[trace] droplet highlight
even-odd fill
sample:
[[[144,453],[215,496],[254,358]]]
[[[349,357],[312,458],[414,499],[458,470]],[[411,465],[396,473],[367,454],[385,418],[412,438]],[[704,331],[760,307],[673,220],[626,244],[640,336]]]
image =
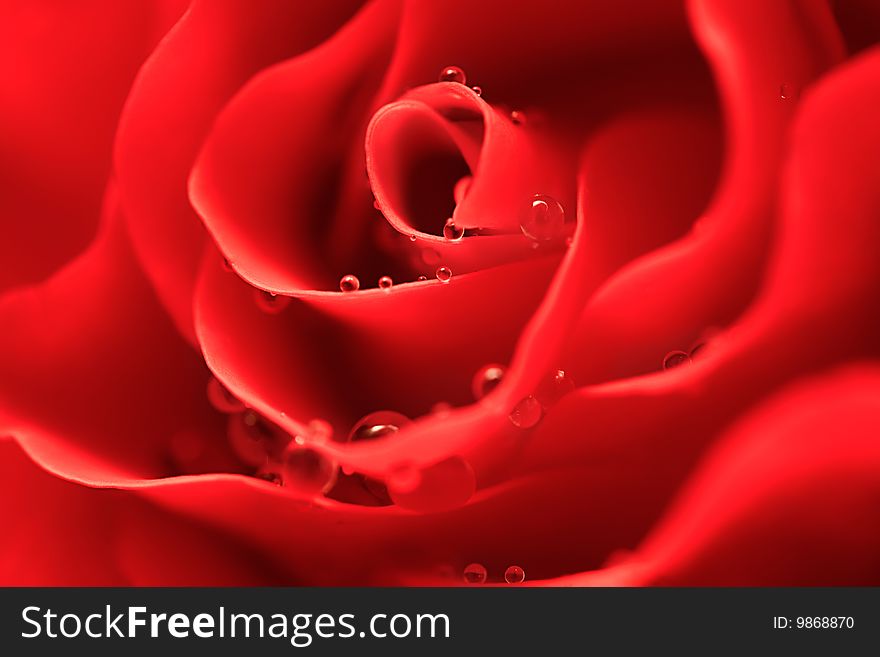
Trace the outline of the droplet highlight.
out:
[[[392,434],[411,423],[410,419],[402,414],[392,411],[376,411],[365,416],[355,423],[348,437],[349,441],[354,442],[371,440]]]
[[[356,291],[360,288],[360,284],[359,280],[356,276],[352,275],[344,275],[340,280],[339,286],[341,291],[347,293]]]
[[[512,122],[516,125],[525,125],[526,121],[526,117],[525,113],[519,110],[515,110],[510,113],[510,118]]]
[[[463,580],[465,583],[473,585],[486,583],[487,575],[487,570],[482,564],[476,563],[471,563],[465,567],[462,574]]]
[[[378,284],[379,288],[385,290],[390,290],[393,285],[393,279],[389,276],[383,276],[379,279]]]
[[[466,74],[459,66],[448,66],[440,71],[439,78],[439,82],[454,82],[462,84],[466,84]]]
[[[320,452],[311,448],[291,443],[282,456],[282,477],[285,487],[289,488],[306,495],[322,494],[330,489],[336,481],[338,469],[336,464]]]
[[[555,198],[542,194],[536,194],[528,202],[520,218],[520,228],[525,236],[537,242],[552,240],[560,236],[563,231],[565,222],[565,213],[562,205]]]
[[[504,577],[505,581],[509,584],[515,584],[522,583],[525,579],[525,575],[524,571],[520,566],[512,565],[505,570]]]
[[[446,222],[443,229],[443,235],[446,240],[451,241],[460,241],[464,235],[464,229],[456,226],[453,218],[449,218]]]
[[[543,410],[539,401],[533,396],[527,396],[516,404],[512,410],[509,416],[510,421],[518,428],[527,429],[536,426],[540,421],[543,414]]]
[[[290,303],[291,299],[284,295],[277,295],[273,293],[261,290],[255,290],[255,300],[258,307],[263,311],[270,314],[277,314],[283,311]]]
[[[666,355],[663,361],[663,369],[668,370],[690,363],[690,355],[683,351],[672,351]]]
[[[489,364],[479,369],[473,377],[472,384],[472,391],[475,399],[479,400],[485,397],[501,383],[504,375],[505,369],[502,365],[494,364]]]
[[[562,369],[556,369],[551,372],[541,383],[535,392],[535,396],[544,408],[545,410],[553,406],[557,403],[565,396],[574,390],[576,386],[572,376]]]
[[[449,268],[444,266],[437,269],[435,274],[437,279],[438,280],[443,283],[447,283],[451,280],[452,276],[452,272]]]

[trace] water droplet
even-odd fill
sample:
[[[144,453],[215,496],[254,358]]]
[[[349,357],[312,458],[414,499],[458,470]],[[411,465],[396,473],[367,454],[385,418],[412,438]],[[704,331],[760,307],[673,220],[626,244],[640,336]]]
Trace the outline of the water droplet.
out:
[[[463,579],[466,584],[481,584],[485,582],[487,578],[487,569],[481,564],[477,563],[473,563],[466,566],[463,571]]]
[[[531,198],[521,216],[520,225],[523,234],[536,241],[547,241],[559,237],[564,227],[565,215],[563,207],[556,199],[544,194],[537,194]]]
[[[477,86],[473,86],[472,89],[472,90],[477,96],[481,96],[482,91],[481,87]]]
[[[535,396],[545,409],[550,408],[566,395],[575,389],[575,383],[571,375],[560,369],[552,371],[541,383],[535,392]]]
[[[234,273],[234,270],[231,263],[228,259],[224,258],[223,261],[223,270],[229,273]]]
[[[353,292],[359,290],[360,285],[359,279],[355,276],[350,274],[343,276],[340,280],[339,287],[342,292]]]
[[[417,279],[419,281],[425,281],[427,280],[427,276],[423,275],[419,275]]]
[[[210,402],[215,409],[223,413],[238,413],[244,411],[245,407],[244,403],[237,398],[215,377],[211,377],[207,385],[207,395]]]
[[[526,116],[524,112],[517,110],[513,110],[510,115],[511,121],[516,125],[525,125],[526,121]]]
[[[466,74],[459,66],[448,66],[441,70],[439,77],[439,82],[456,82],[462,84],[466,84]]]
[[[409,237],[409,239],[412,243],[413,242],[417,241],[417,237],[415,234],[411,234]]]
[[[520,566],[512,565],[505,570],[504,577],[506,582],[510,584],[515,584],[522,583],[526,577],[524,571]]]
[[[382,211],[380,205],[378,201],[374,199],[373,204],[374,209]]]
[[[792,85],[787,83],[783,83],[780,87],[780,99],[786,100],[790,99],[794,97],[795,91]]]
[[[399,413],[392,411],[376,411],[365,416],[355,423],[348,437],[349,442],[356,442],[373,440],[397,433],[399,429],[411,423],[410,419]],[[359,475],[353,471],[347,472],[343,469],[346,474],[360,477],[363,486],[382,504],[391,504],[391,500],[385,483],[377,479],[363,475]]]
[[[533,427],[538,424],[542,417],[543,411],[541,404],[534,396],[527,396],[515,405],[509,416],[510,421],[516,426],[520,428],[527,429]]]
[[[672,351],[666,355],[663,361],[663,368],[666,370],[674,368],[690,362],[690,357],[688,353],[681,351]]]
[[[464,229],[456,226],[453,218],[449,218],[446,222],[443,229],[443,235],[446,240],[453,241],[458,241],[464,236]]]
[[[444,266],[437,269],[436,272],[436,279],[443,283],[447,283],[451,280],[452,276],[452,272],[449,268]]]
[[[281,312],[290,304],[291,298],[284,295],[277,295],[273,293],[261,290],[255,290],[255,299],[259,308],[265,312],[272,314],[276,314]]]
[[[401,428],[411,423],[410,419],[399,413],[392,411],[376,411],[365,416],[355,423],[348,437],[349,441],[354,442],[375,439],[395,433]]]
[[[474,396],[477,400],[481,399],[487,395],[499,385],[503,377],[505,371],[503,366],[496,364],[490,364],[479,369],[474,376],[472,382],[472,391]]]
[[[389,276],[383,276],[379,279],[378,284],[379,288],[385,290],[389,290],[393,285],[393,279]]]
[[[309,447],[304,447],[291,443],[282,456],[282,468],[284,485],[304,494],[320,494],[330,489],[336,480],[338,469],[336,464],[320,452]]]

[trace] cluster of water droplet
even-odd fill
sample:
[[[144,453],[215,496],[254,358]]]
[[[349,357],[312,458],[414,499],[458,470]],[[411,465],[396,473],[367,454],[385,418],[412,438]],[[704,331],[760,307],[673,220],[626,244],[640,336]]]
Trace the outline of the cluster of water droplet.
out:
[[[571,376],[561,369],[556,369],[544,378],[533,394],[523,398],[514,405],[509,414],[509,419],[513,425],[519,428],[528,429],[537,425],[549,408],[554,405],[567,394],[575,389],[575,384]],[[505,371],[503,366],[496,364],[491,364],[480,368],[474,376],[472,382],[472,389],[475,399],[480,400],[497,388],[503,379]]]
[[[479,563],[471,563],[465,567],[462,573],[462,578],[465,583],[472,585],[482,584],[486,582],[488,578],[488,572],[485,566]],[[509,584],[517,584],[522,583],[525,579],[525,571],[519,566],[515,565],[511,565],[504,571],[504,581]]]

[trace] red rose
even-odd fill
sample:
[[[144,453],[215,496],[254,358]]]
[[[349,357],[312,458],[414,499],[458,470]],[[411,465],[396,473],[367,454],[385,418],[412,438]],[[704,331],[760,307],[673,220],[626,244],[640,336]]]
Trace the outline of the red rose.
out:
[[[880,11],[869,3],[779,2],[483,3],[384,0],[307,4],[242,0],[124,3],[97,1],[64,7],[26,3],[4,5],[6,79],[0,110],[5,125],[0,295],[0,425],[3,508],[0,580],[5,584],[447,584],[480,581],[543,584],[879,584],[880,535],[880,258],[880,122]]]

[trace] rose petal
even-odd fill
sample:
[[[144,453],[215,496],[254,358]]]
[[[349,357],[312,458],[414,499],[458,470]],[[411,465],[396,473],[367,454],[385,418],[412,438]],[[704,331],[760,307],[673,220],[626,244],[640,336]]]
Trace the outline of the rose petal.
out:
[[[880,427],[880,372],[874,364],[850,367],[786,389],[738,422],[705,458],[676,501],[641,547],[607,572],[588,573],[535,584],[562,585],[629,585],[718,586],[867,585],[880,582],[880,569],[876,556],[880,547],[880,478],[880,444],[875,440]]]
[[[0,517],[4,530],[4,539],[0,544],[0,583],[5,586],[151,586],[266,585],[278,583],[283,574],[275,573],[231,536],[222,534],[158,509],[132,493],[91,489],[64,481],[48,474],[26,457],[14,441],[0,439],[0,496],[16,502],[0,506]]]
[[[137,68],[182,10],[182,1],[116,3],[112,1],[93,0],[73,4],[41,2],[5,2],[0,11],[0,61],[3,91],[0,106],[0,122],[5,128],[3,134],[0,209],[3,237],[0,241],[0,291],[43,280],[85,248],[94,236],[110,165],[110,149],[119,112]]]
[[[223,418],[209,406],[205,392],[208,374],[201,359],[179,338],[134,261],[117,208],[116,196],[111,189],[106,202],[104,223],[96,243],[79,258],[42,285],[10,293],[0,301],[0,432],[11,433],[31,450],[40,450],[43,459],[59,462],[57,467],[99,484],[136,477],[159,477],[175,472],[169,450],[174,436],[189,436],[204,448],[203,470],[234,467],[227,446],[214,438],[223,435]]]
[[[356,249],[367,223],[359,220],[376,213],[369,204],[369,191],[363,172],[362,142],[364,128],[394,42],[397,20],[396,2],[371,3],[346,26],[317,49],[263,72],[248,84],[221,113],[197,160],[190,182],[190,199],[233,268],[249,282],[276,293],[307,288],[337,289],[339,277],[357,270]]]
[[[311,48],[325,38],[352,14],[358,3],[353,0],[326,4],[257,3],[241,0],[226,2],[197,0],[144,66],[132,90],[119,126],[115,150],[116,170],[126,214],[136,251],[160,297],[181,332],[195,342],[192,321],[192,299],[205,233],[187,198],[186,184],[194,159],[219,110],[248,79],[261,69]]]
[[[710,208],[687,237],[630,264],[609,282],[583,312],[567,365],[580,383],[596,382],[659,370],[665,354],[673,350],[688,350],[707,329],[726,325],[744,310],[759,286],[772,233],[778,178],[791,119],[798,105],[797,98],[781,99],[780,86],[785,83],[800,94],[817,76],[842,57],[842,47],[829,13],[818,4],[776,3],[770,12],[760,3],[693,3],[691,12],[695,30],[715,70],[728,118],[728,151],[725,177]]]

